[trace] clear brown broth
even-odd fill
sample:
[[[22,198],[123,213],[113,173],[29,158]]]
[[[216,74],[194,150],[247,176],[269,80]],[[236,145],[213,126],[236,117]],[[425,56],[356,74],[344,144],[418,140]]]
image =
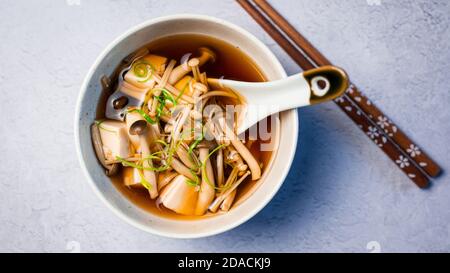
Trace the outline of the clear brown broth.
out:
[[[218,78],[223,77],[227,79],[252,82],[261,82],[266,81],[266,78],[254,62],[243,52],[237,47],[218,39],[207,36],[195,34],[184,34],[165,37],[150,43],[146,46],[151,53],[167,57],[175,60],[179,63],[180,59],[187,53],[192,53],[195,57],[198,48],[204,46],[211,48],[217,55],[215,63],[208,63],[201,67],[201,71],[207,73],[208,78]],[[155,201],[150,199],[148,193],[145,189],[141,189],[129,188],[123,184],[122,174],[120,173],[111,179],[116,188],[134,204],[145,211],[167,218],[183,220],[193,220],[212,216],[216,214],[207,214],[203,216],[187,216],[178,214],[162,206],[158,208]],[[252,145],[250,150],[257,160],[263,163],[263,170],[265,170],[270,161],[272,151],[260,151],[260,145],[271,140],[262,141],[257,139]],[[249,179],[239,186],[235,201],[235,203],[254,187],[258,181],[252,181]],[[97,111],[97,119],[104,118],[104,111],[108,95],[105,91],[101,96]]]

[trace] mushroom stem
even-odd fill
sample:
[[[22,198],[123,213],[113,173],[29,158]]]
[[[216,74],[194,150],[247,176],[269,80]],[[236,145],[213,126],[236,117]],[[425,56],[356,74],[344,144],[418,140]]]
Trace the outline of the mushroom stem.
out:
[[[175,97],[177,98],[180,97],[180,99],[186,102],[190,103],[194,103],[194,100],[189,96],[183,93],[177,89],[172,85],[168,83],[163,87],[166,89]],[[157,83],[159,83],[163,80],[159,76],[155,74],[153,77]]]
[[[222,203],[220,207],[221,210],[224,211],[229,211],[233,203],[236,196],[237,190],[234,190],[228,195]]]
[[[168,80],[170,76],[173,71],[174,67],[176,63],[176,61],[175,60],[171,60],[168,65],[162,77],[160,82],[158,83],[157,87],[162,88],[166,85]]]
[[[188,104],[190,105],[186,105],[181,112],[179,117],[176,122],[173,126],[172,135],[172,140],[175,141],[179,140],[180,135],[181,133],[181,129],[182,129],[184,124],[189,116],[190,110],[192,109],[192,105]]]
[[[195,211],[195,215],[203,215],[207,210],[209,206],[213,200],[215,195],[215,188],[214,173],[212,167],[211,162],[208,156],[210,150],[206,147],[199,148],[199,158],[203,164],[206,164],[202,168],[202,181],[198,198],[197,205]]]
[[[233,146],[228,146],[227,149],[227,158],[229,161],[233,166],[238,168],[241,173],[245,172],[248,168],[248,166],[244,163],[242,158]]]
[[[210,119],[209,119],[204,125],[208,131],[214,138],[216,141],[218,145],[223,145],[228,146],[232,143],[227,139],[226,139],[222,132],[214,122]]]
[[[191,112],[191,114],[190,114],[194,121],[194,132],[197,134],[202,131],[203,124],[202,123],[202,117],[203,119],[202,111],[203,107],[207,100],[204,101],[199,98],[200,96],[208,91],[207,87],[203,84],[196,82],[198,83],[196,83],[192,85],[194,90],[193,93],[193,97],[195,102],[193,108],[194,108]]]
[[[180,142],[180,146],[176,150],[176,152],[178,156],[185,166],[186,166],[195,172],[197,172],[199,164],[198,165],[198,160],[196,157],[194,153],[189,154],[188,151],[185,146],[187,144],[181,143]]]
[[[192,69],[187,63],[183,63],[173,69],[173,71],[170,76],[168,82],[170,84],[174,84],[178,81],[184,76],[191,71],[192,71]],[[206,47],[201,47],[200,49],[199,47],[200,56],[198,57],[197,58],[199,62],[198,65],[201,66],[207,62],[211,60],[212,61],[214,61],[216,57],[215,53],[213,51]]]
[[[152,96],[157,97],[161,95],[161,89],[165,88],[168,79],[173,70],[174,66],[175,66],[176,62],[175,60],[171,60],[168,65],[161,79],[156,87],[155,92],[154,91]],[[158,104],[158,100],[157,99],[153,99],[149,114],[151,117],[155,117]]]
[[[217,195],[219,195],[225,191],[230,188],[230,187],[237,179],[239,171],[237,167],[233,167],[233,168],[226,181],[224,185],[221,189],[221,192]]]
[[[220,148],[217,152],[216,160],[217,178],[217,184],[220,188],[223,184],[224,180],[224,161],[223,150],[221,149]]]
[[[261,169],[258,162],[257,161],[247,148],[238,138],[231,128],[230,129],[226,123],[225,118],[221,117],[219,120],[224,131],[226,137],[230,140],[232,145],[234,146],[236,150],[241,156],[247,164],[250,169],[252,176],[252,180],[256,180],[260,178],[261,176]]]
[[[201,80],[200,79],[199,61],[197,58],[191,58],[193,59],[189,60],[188,65],[191,69],[193,73],[194,79],[197,81]]]
[[[246,179],[249,174],[250,176],[250,171],[247,171],[244,175],[240,177],[240,179],[233,184],[230,188],[223,193],[216,197],[210,206],[209,209],[211,212],[216,212],[218,209],[220,205],[236,188]]]
[[[150,170],[146,170],[146,169],[151,168],[153,168],[153,164],[151,159],[149,157],[151,154],[149,146],[145,135],[143,134],[139,136],[142,155],[142,158],[146,160],[143,161],[143,168],[144,178],[150,183],[151,187],[149,190],[150,196],[152,200],[158,196],[158,189],[157,180],[155,172]]]
[[[200,74],[200,82],[204,84],[204,85],[208,87],[207,77],[206,72],[204,72]]]
[[[195,174],[194,172],[193,172],[180,161],[178,159],[174,158],[171,159],[170,165],[176,172],[183,175],[191,180],[195,182],[199,181],[199,179]]]
[[[153,168],[153,163],[150,157],[151,153],[149,144],[147,138],[148,130],[152,130],[152,127],[149,128],[146,121],[142,119],[138,119],[129,126],[128,130],[131,135],[139,135],[140,148],[142,156],[143,164],[143,168],[144,168],[143,172],[145,180],[150,184],[150,188],[148,189],[151,199],[158,197],[157,178],[155,172],[149,169]]]

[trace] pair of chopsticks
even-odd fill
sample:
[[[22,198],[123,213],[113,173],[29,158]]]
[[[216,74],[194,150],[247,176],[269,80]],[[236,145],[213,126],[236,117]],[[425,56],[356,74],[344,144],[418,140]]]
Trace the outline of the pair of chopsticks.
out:
[[[435,162],[422,150],[413,142],[378,108],[363,94],[359,91],[355,85],[351,84],[349,88],[343,96],[334,101],[358,126],[377,145],[415,184],[421,188],[425,188],[429,186],[430,182],[430,178],[439,176],[441,169],[439,165]],[[332,64],[322,54],[267,2],[263,0],[236,0],[253,18],[286,52],[303,70],[307,70],[318,67]]]

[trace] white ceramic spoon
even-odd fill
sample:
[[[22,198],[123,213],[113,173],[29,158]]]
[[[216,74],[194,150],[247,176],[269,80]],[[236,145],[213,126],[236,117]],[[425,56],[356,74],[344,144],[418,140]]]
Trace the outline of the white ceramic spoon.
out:
[[[238,134],[245,132],[249,128],[265,118],[276,113],[291,109],[312,105],[334,99],[342,95],[347,89],[349,85],[349,81],[347,75],[342,69],[332,66],[325,66],[297,74],[281,80],[269,82],[257,82],[259,83],[237,81],[222,79],[209,79],[208,82],[212,88],[225,89],[235,92],[245,104],[244,111],[239,119],[239,123]]]

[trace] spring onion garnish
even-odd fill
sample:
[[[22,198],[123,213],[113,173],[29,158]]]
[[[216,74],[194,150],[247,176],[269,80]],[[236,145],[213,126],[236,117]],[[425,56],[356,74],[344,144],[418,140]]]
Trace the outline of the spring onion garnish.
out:
[[[196,179],[195,181],[190,179],[188,179],[187,184],[190,186],[196,186],[200,185],[200,180],[197,175],[196,172],[191,169],[189,170],[190,172]]]
[[[156,167],[149,167],[144,169],[149,170],[157,172],[161,172],[166,170],[169,169],[169,165],[162,165],[164,166]],[[154,159],[158,159],[156,160],[162,161],[162,159],[163,158],[156,156],[151,155],[141,160],[143,161],[147,160],[148,161]]]
[[[169,168],[167,167],[169,166],[163,166],[159,168],[151,167],[143,167],[143,164],[142,164],[144,160],[147,160],[159,158],[151,155],[150,156],[143,159],[138,162],[137,164],[133,162],[128,161],[118,156],[116,156],[116,158],[123,166],[136,168],[140,170],[155,171],[163,171]]]
[[[143,169],[143,166],[141,166],[135,163],[128,161],[125,159],[119,156],[116,156],[116,160],[118,160],[123,166],[136,168],[141,169]]]
[[[116,133],[115,131],[108,129],[100,125],[106,120],[95,120],[95,124],[99,127],[98,128],[109,132]]]
[[[140,109],[132,109],[127,111],[129,112],[127,113],[131,113],[136,112],[140,114],[148,123],[152,124],[152,125],[157,123],[158,122],[154,120],[147,114],[142,110]]]
[[[164,100],[168,100],[172,102],[175,107],[178,103],[178,97],[176,100],[173,96],[169,91],[165,89],[161,89],[162,95],[164,96]]]
[[[194,187],[198,186],[198,182],[196,182],[190,179],[186,179],[185,181],[188,186]]]
[[[193,151],[204,138],[204,135],[202,131],[202,136],[201,134],[200,138],[197,139],[189,146],[188,153],[191,154],[193,153]]]
[[[133,73],[139,78],[144,79],[137,81],[142,83],[144,82],[147,82],[152,76],[154,69],[151,63],[144,61],[139,61],[133,65]]]
[[[167,152],[167,156],[166,160],[168,165],[170,165],[172,161],[172,159],[177,150],[181,144],[181,143],[183,140],[182,138],[181,140],[176,142],[174,146],[172,143],[167,147],[168,151]]]
[[[207,161],[214,153],[223,148],[227,145],[224,144],[222,144],[218,146],[209,153],[205,159],[201,164],[202,173],[203,171],[205,174],[205,181],[213,188],[218,190],[222,190],[221,189],[220,187],[215,187],[210,181],[207,174],[206,169],[206,163]]]
[[[146,180],[143,174],[139,169],[138,172],[141,179],[140,182],[147,190],[151,190],[152,189],[152,185]]]
[[[168,146],[168,143],[161,139],[158,139],[153,142],[161,144],[164,146]]]

